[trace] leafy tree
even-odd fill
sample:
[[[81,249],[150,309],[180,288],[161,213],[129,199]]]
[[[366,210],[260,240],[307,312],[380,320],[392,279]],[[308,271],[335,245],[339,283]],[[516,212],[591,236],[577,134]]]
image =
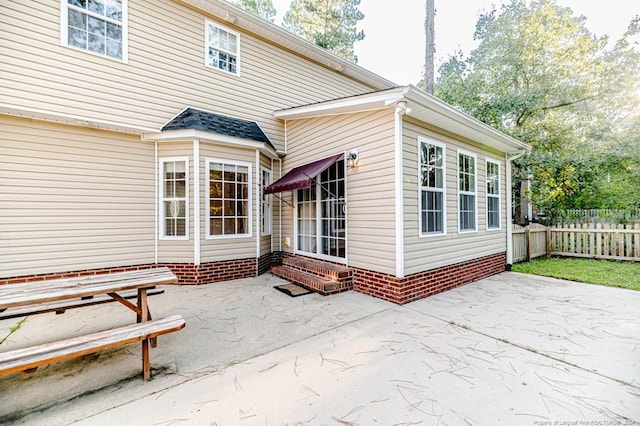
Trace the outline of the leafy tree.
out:
[[[612,136],[612,140],[607,149],[597,152],[598,164],[599,192],[593,200],[589,200],[589,205],[593,205],[597,208],[609,208],[619,210],[631,210],[640,209],[640,118],[636,118]]]
[[[626,156],[621,142],[630,136],[623,123],[635,115],[640,115],[638,107],[640,60],[637,44],[632,41],[639,34],[640,22],[636,16],[623,38],[610,49],[607,37],[596,37],[586,29],[584,17],[574,15],[569,8],[558,6],[554,0],[511,0],[511,2],[480,16],[474,36],[481,44],[466,58],[459,52],[441,66],[435,92],[437,96],[469,113],[484,122],[532,146],[533,153],[518,163],[514,180],[516,184],[530,174],[534,178],[531,196],[535,204],[546,209],[610,207],[604,202],[602,189],[606,181],[622,169],[613,167],[619,155]],[[617,190],[635,192],[626,187]]]
[[[272,0],[236,0],[233,4],[269,22],[273,23],[277,12],[273,5]]]
[[[308,40],[350,61],[357,62],[357,57],[354,53],[354,42],[364,39],[364,31],[357,31],[357,24],[364,18],[364,14],[358,9],[361,0],[293,0],[289,10],[284,16],[283,28]]]

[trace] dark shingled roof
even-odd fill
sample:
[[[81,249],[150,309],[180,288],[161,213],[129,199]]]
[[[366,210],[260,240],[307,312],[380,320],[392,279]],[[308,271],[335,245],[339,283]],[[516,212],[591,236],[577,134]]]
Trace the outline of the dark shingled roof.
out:
[[[202,111],[191,108],[187,108],[163,127],[161,131],[190,129],[206,131],[233,137],[251,140],[265,143],[275,149],[275,147],[264,133],[257,123]]]

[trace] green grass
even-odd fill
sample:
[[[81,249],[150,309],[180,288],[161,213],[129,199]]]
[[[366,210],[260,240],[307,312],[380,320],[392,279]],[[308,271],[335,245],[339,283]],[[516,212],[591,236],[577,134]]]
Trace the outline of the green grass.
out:
[[[512,270],[516,272],[545,276],[601,285],[617,287],[640,291],[640,263],[586,259],[566,258],[538,258],[531,261],[513,265]]]

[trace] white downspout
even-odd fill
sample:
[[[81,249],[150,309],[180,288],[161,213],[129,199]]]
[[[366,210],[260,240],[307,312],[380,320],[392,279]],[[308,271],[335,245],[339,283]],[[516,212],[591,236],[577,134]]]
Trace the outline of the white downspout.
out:
[[[274,216],[273,209],[274,207],[272,202],[270,207],[271,211],[271,219],[270,224],[271,228],[270,247],[270,253],[273,253],[274,249],[274,239],[273,237],[274,233],[273,214]],[[273,183],[274,169],[274,160],[272,157],[270,160],[271,182],[269,183]],[[273,200],[273,196],[271,199]]]
[[[279,233],[278,237],[279,241],[279,250],[281,256],[282,254],[282,220],[282,198],[278,196],[279,204]],[[283,177],[282,176],[282,160],[283,159],[279,158],[279,178]]]
[[[516,154],[512,153],[505,153],[506,172],[505,183],[506,188],[507,216],[507,247],[506,262],[508,267],[513,264],[513,244],[512,229],[513,231],[512,216],[512,161],[513,161],[523,156],[526,153],[523,151]]]
[[[406,102],[400,101],[395,109],[394,119],[395,129],[395,177],[395,215],[396,263],[396,278],[404,278],[404,224],[403,217],[404,213],[403,202],[403,158],[402,154],[403,142],[403,122],[402,117],[406,112]]]
[[[256,253],[257,261],[259,262],[261,251],[261,206],[262,202],[261,193],[261,185],[262,173],[260,165],[260,151],[256,148],[256,174],[255,172],[256,180],[256,222]]]
[[[154,148],[155,152],[154,156],[155,158],[155,175],[154,180],[155,196],[154,198],[155,202],[154,213],[155,217],[154,221],[155,225],[154,236],[155,236],[154,241],[155,246],[154,249],[154,262],[157,266],[159,258],[159,221],[158,217],[159,211],[159,169],[158,146],[158,141],[156,140],[154,144]]]

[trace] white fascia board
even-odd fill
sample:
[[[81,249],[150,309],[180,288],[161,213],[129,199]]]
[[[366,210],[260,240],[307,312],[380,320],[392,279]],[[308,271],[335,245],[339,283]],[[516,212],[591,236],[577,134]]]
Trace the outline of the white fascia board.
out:
[[[142,135],[142,140],[146,141],[169,142],[191,140],[198,140],[251,149],[257,149],[264,153],[271,158],[279,158],[277,152],[271,147],[265,143],[261,142],[214,133],[195,129],[182,129],[180,130],[170,130],[162,132],[146,133]]]
[[[274,159],[279,159],[280,157],[279,153],[273,148],[267,144],[263,144],[263,147],[260,149],[262,153],[268,156],[269,158]]]
[[[394,89],[334,100],[276,111],[273,116],[278,119],[288,120],[308,118],[321,116],[341,114],[388,108],[395,105],[395,103],[403,98],[402,87]]]
[[[125,133],[141,134],[149,132],[158,132],[158,129],[134,126],[128,124],[115,122],[77,115],[73,115],[32,108],[0,103],[0,114],[4,114],[39,120],[57,122],[72,125],[106,130]]]
[[[445,129],[459,134],[477,142],[497,149],[503,152],[518,152],[522,150],[530,151],[532,149],[528,145],[505,134],[444,102],[433,96],[426,93],[412,85],[405,87],[403,92],[408,99],[430,110],[432,113],[437,114],[453,124],[458,124],[464,131],[455,130],[454,126]]]

